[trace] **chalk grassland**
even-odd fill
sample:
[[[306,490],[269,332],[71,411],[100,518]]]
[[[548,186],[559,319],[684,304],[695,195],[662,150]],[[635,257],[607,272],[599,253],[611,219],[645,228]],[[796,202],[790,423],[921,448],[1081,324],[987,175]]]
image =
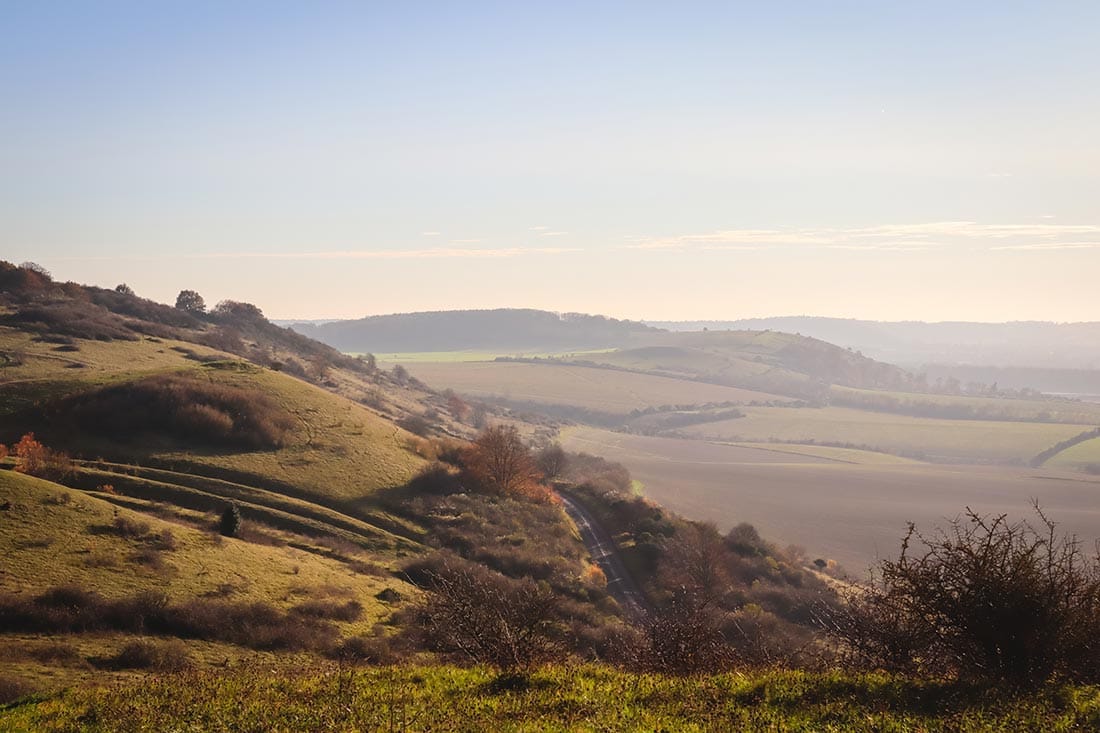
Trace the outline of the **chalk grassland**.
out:
[[[110,600],[146,591],[164,592],[173,603],[202,598],[264,603],[284,610],[305,601],[329,598],[339,603],[355,600],[364,608],[359,619],[340,624],[344,635],[368,634],[394,610],[374,597],[385,588],[397,589],[404,597],[415,597],[416,590],[386,573],[380,564],[378,573],[363,574],[330,549],[265,527],[263,544],[215,535],[216,514],[183,511],[107,494],[90,494],[3,469],[0,473],[0,494],[6,507],[0,515],[0,591],[30,598],[56,586],[74,586],[95,591]],[[0,676],[13,676],[35,682],[38,689],[50,689],[84,679],[100,678],[84,659],[94,655],[108,656],[134,637],[119,633],[69,634],[0,634]],[[232,645],[188,641],[188,650],[196,659],[238,657],[248,652]],[[52,645],[76,648],[63,663],[34,651]],[[169,514],[178,521],[167,521],[152,515],[151,510]],[[257,531],[246,510],[245,521],[251,532]],[[119,504],[134,505],[147,511],[137,512]]]
[[[958,733],[998,730],[1095,730],[1100,723],[1100,692],[1094,687],[1058,687],[1023,696],[937,683],[922,683],[879,675],[777,671],[678,677],[623,672],[601,666],[547,667],[535,673],[525,689],[498,689],[491,671],[437,666],[352,670],[327,667],[277,670],[269,665],[253,664],[226,671],[163,676],[141,684],[95,689],[74,689],[50,700],[32,701],[0,711],[0,727],[38,731],[253,730],[605,731],[610,730],[741,731],[954,731]]]
[[[438,389],[451,388],[460,393],[484,397],[495,397],[513,401],[568,406],[597,411],[622,414],[651,407],[734,402],[738,403],[784,401],[788,398],[751,390],[694,382],[667,377],[580,366],[499,362],[477,362],[473,363],[427,363],[411,365],[409,373]]]
[[[89,458],[110,457],[152,461],[188,472],[220,474],[243,482],[295,487],[300,494],[331,501],[361,500],[378,490],[404,484],[424,464],[413,436],[361,405],[290,376],[238,361],[233,357],[196,345],[149,339],[103,342],[79,340],[74,351],[56,352],[57,346],[33,341],[23,333],[9,329],[0,329],[0,349],[10,361],[0,367],[0,418],[11,433],[20,429],[4,416],[65,395],[154,374],[177,372],[217,383],[259,389],[293,416],[294,422],[284,447],[277,450],[197,450],[192,445],[178,451],[170,444],[143,437],[140,444],[97,439],[96,435],[84,435],[69,451]],[[226,357],[226,361],[200,365],[186,355],[193,352],[204,358]]]
[[[906,465],[876,465],[873,458],[862,464],[842,463],[822,457],[792,455],[742,446],[709,445],[700,441],[627,435],[585,427],[572,427],[562,432],[562,444],[569,450],[586,452],[623,462],[644,485],[646,496],[690,518],[713,521],[725,530],[741,522],[751,522],[772,540],[804,546],[811,555],[835,559],[859,576],[879,557],[895,556],[909,520],[929,529],[961,514],[968,505],[981,513],[1008,512],[1019,518],[1034,518],[1030,503],[1035,498],[1062,530],[1074,533],[1090,544],[1100,536],[1100,480],[1058,470],[984,466]]]
[[[1100,438],[1094,438],[1071,447],[1055,455],[1045,465],[1052,468],[1063,468],[1079,470],[1087,470],[1091,472],[1100,470]]]
[[[684,427],[677,432],[687,437],[739,442],[761,442],[776,441],[834,443],[844,444],[933,461],[1008,463],[1024,464],[1043,450],[1092,428],[1086,424],[1076,425],[1003,421],[955,420],[915,417],[835,407],[819,408],[787,408],[745,407],[745,417]]]
[[[425,462],[415,452],[415,441],[411,435],[359,405],[289,376],[256,367],[232,370],[198,367],[196,371],[212,381],[259,389],[273,398],[295,418],[295,425],[285,446],[279,449],[226,453],[164,452],[156,455],[160,461],[181,466],[221,469],[252,476],[265,477],[296,487],[304,493],[326,499],[353,500],[365,497],[382,488],[399,486],[407,482]]]

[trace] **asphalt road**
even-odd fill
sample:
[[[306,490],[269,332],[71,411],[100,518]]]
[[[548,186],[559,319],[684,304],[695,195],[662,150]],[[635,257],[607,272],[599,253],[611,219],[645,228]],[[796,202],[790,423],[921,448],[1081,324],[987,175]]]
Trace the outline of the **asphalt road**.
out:
[[[639,624],[648,618],[648,605],[644,596],[627,570],[613,540],[607,532],[581,503],[567,494],[559,492],[565,512],[575,523],[592,558],[604,573],[607,580],[608,591],[619,604],[628,619]]]

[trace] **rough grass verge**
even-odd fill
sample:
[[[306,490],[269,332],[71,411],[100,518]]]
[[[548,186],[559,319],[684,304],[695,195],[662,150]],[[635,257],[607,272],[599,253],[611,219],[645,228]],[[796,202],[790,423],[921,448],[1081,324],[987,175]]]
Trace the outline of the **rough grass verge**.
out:
[[[108,687],[72,689],[49,699],[31,701],[0,712],[0,728],[43,731],[234,730],[415,730],[572,731],[576,730],[875,731],[1096,730],[1100,722],[1100,689],[1082,686],[1054,686],[1026,696],[1013,696],[992,689],[920,682],[887,675],[777,671],[682,677],[626,673],[602,666],[546,667],[533,674],[524,685],[500,684],[499,677],[485,668],[421,667],[351,667],[319,664],[309,668],[256,662],[224,670],[196,670]]]

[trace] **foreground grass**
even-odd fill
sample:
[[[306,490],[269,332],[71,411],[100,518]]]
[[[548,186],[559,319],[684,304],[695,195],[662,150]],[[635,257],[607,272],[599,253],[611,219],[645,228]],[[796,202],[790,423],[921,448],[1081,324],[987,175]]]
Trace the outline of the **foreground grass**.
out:
[[[50,699],[29,699],[0,710],[0,730],[70,731],[203,730],[207,731],[454,730],[532,731],[539,730],[944,731],[1051,731],[1096,730],[1100,723],[1100,690],[1094,687],[1057,687],[1020,697],[975,688],[911,681],[884,676],[784,671],[678,678],[622,672],[597,666],[547,668],[535,674],[526,686],[500,684],[489,670],[425,667],[352,670],[330,666],[294,671],[255,662],[220,671],[189,672],[103,687],[74,689]]]

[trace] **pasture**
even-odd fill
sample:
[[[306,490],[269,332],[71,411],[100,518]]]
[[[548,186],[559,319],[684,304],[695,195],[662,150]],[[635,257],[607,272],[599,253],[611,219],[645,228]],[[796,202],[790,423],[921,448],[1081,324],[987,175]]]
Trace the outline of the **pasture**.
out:
[[[1025,464],[1043,450],[1092,428],[1086,424],[1064,424],[1004,421],[962,420],[917,417],[836,407],[813,408],[745,407],[745,417],[682,428],[679,432],[686,437],[736,442],[809,442],[842,444],[938,462]]]
[[[1062,530],[1078,534],[1087,544],[1100,537],[1100,480],[1058,470],[981,466],[910,464],[843,463],[823,457],[782,453],[771,449],[716,445],[698,441],[626,435],[583,426],[564,430],[560,439],[565,449],[596,454],[623,463],[644,486],[647,497],[690,518],[713,521],[724,531],[743,521],[754,524],[768,539],[804,546],[811,557],[833,558],[859,577],[880,557],[896,556],[908,521],[915,521],[925,532],[964,512],[967,505],[980,513],[1008,513],[1017,518],[1034,518],[1030,503],[1035,499]]]
[[[711,403],[739,403],[784,401],[788,398],[756,391],[652,375],[597,368],[548,363],[542,364],[507,362],[439,362],[435,363],[411,363],[407,366],[413,376],[438,389],[450,388],[460,393],[483,398],[497,398],[512,402],[567,406],[587,410],[625,415],[634,410],[673,405],[697,405]]]
[[[1051,468],[1060,468],[1078,470],[1089,470],[1092,466],[1100,467],[1100,438],[1094,438],[1071,447],[1057,454],[1046,462],[1045,466]]]

